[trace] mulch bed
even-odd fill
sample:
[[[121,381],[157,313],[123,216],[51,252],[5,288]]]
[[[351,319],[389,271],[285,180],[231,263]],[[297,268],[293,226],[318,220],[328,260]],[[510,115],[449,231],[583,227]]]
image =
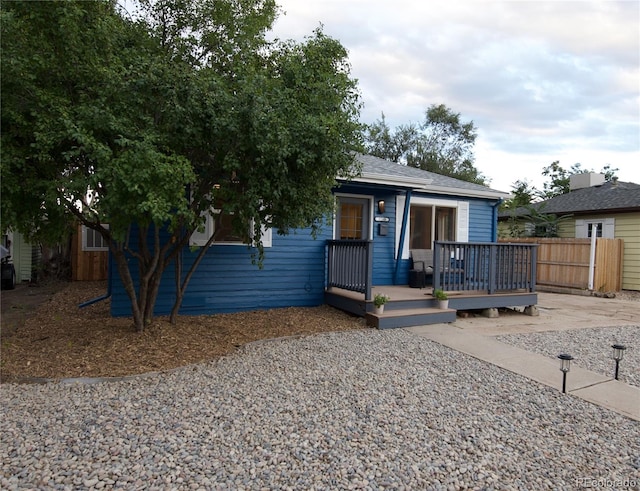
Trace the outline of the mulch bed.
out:
[[[3,382],[23,381],[33,378],[117,377],[171,369],[216,358],[231,353],[244,344],[263,339],[366,328],[363,320],[327,306],[308,308],[292,308],[202,316],[181,316],[176,325],[171,325],[166,317],[159,317],[141,333],[135,332],[131,318],[110,318],[108,300],[80,309],[78,304],[104,294],[106,290],[106,282],[75,282],[65,284],[20,325],[9,330],[4,327],[1,343],[0,378]]]

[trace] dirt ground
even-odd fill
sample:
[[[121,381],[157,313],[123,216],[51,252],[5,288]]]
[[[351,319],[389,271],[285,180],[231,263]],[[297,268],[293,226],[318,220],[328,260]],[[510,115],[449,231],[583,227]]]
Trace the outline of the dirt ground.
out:
[[[0,299],[2,315],[0,325],[0,382],[31,381],[39,378],[54,379],[76,377],[116,377],[165,370],[208,360],[231,353],[246,343],[263,339],[365,328],[364,321],[329,307],[273,309],[275,310],[204,316],[181,316],[176,326],[171,325],[165,317],[159,317],[142,333],[136,333],[130,318],[110,318],[108,300],[80,309],[78,304],[106,293],[106,282],[53,283],[39,286],[20,285],[14,290],[2,290]]]

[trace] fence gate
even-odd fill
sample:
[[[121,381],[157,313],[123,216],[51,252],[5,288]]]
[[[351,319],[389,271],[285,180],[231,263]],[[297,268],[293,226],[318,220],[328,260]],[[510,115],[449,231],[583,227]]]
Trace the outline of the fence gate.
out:
[[[578,289],[589,289],[589,279],[591,239],[553,238],[514,238],[510,239],[501,239],[500,242],[515,243],[539,243],[538,251],[536,284],[542,286],[551,286]],[[597,238],[596,245],[593,278],[593,291],[616,292],[621,290],[622,286],[623,255],[624,241],[620,239],[613,239]]]

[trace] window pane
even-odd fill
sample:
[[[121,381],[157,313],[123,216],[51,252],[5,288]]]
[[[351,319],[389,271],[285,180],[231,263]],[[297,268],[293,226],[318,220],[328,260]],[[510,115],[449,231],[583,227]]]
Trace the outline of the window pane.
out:
[[[93,229],[87,228],[86,233],[86,247],[89,248],[94,248],[95,246],[94,234],[95,232]]]
[[[456,225],[455,220],[455,208],[436,207],[436,240],[443,241],[455,241],[455,236]]]
[[[410,249],[431,249],[432,247],[431,225],[432,221],[432,207],[428,206],[411,206],[410,213],[410,221],[411,225],[410,232]]]
[[[363,239],[363,205],[350,203],[341,203],[340,212],[340,239]]]
[[[593,235],[593,231],[595,227],[595,229],[597,238],[602,238],[603,230],[603,224],[601,223],[588,223],[588,238],[591,238]]]
[[[233,216],[226,214],[215,214],[215,230],[214,228],[215,237],[214,242],[227,242],[242,243],[243,239],[239,236],[233,233]]]

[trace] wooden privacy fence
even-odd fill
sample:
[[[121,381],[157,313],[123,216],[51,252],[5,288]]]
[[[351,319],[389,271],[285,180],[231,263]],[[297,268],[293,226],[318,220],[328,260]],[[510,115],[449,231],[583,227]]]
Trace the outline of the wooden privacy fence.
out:
[[[83,251],[82,242],[82,230],[81,225],[77,225],[77,233],[73,237],[71,250],[72,278],[73,281],[91,281],[106,280],[108,277],[108,251]]]
[[[589,289],[590,258],[591,252],[591,239],[553,238],[517,238],[512,239],[501,239],[500,242],[515,243],[539,243],[537,258],[537,268],[536,285],[547,286],[580,289]],[[593,275],[593,290],[605,292],[620,291],[622,287],[622,273],[624,241],[620,239],[612,239],[596,238],[596,245]]]

